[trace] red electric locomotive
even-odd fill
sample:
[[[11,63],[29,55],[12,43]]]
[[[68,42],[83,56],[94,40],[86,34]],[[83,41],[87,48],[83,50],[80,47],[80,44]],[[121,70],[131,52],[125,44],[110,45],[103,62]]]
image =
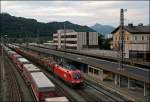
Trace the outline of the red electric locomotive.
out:
[[[65,62],[61,62],[60,64],[56,64],[54,67],[53,71],[55,75],[56,75],[62,79],[70,85],[73,86],[83,86],[83,82],[84,80],[83,75],[81,71],[75,68],[76,67],[70,64]]]

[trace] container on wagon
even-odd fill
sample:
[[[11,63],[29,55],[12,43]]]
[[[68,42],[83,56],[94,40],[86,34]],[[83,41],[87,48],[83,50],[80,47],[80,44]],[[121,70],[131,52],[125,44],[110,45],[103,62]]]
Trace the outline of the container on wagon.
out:
[[[25,77],[27,80],[27,82],[31,82],[31,72],[40,72],[40,69],[34,65],[32,64],[23,64],[23,73]]]
[[[18,54],[13,54],[12,56],[13,62],[17,64],[17,58],[22,58],[22,56]]]
[[[66,98],[68,97],[54,97],[50,98],[46,98],[45,101],[46,102],[68,102],[70,101]]]
[[[33,72],[35,73],[31,73],[32,81],[31,79],[32,83],[31,85],[33,90],[33,91],[36,97],[37,101],[44,101],[45,98],[50,97],[55,97],[56,95],[56,90],[54,89],[56,89],[54,84],[48,79],[44,73],[40,72]]]
[[[8,52],[9,57],[11,54],[17,54],[17,53],[11,50],[9,51]]]
[[[20,71],[23,71],[23,64],[29,64],[30,63],[27,59],[23,58],[17,58],[17,65],[20,69]]]

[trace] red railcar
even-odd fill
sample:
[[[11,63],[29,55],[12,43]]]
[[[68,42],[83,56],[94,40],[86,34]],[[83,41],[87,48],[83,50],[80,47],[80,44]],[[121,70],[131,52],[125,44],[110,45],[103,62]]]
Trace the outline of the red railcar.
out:
[[[68,97],[55,97],[51,98],[47,98],[46,97],[45,102],[68,102],[70,101],[66,98]]]
[[[13,54],[12,56],[12,60],[16,65],[17,63],[17,58],[22,58],[22,56],[18,54]]]
[[[13,55],[16,55],[17,53],[13,51],[8,51],[8,54],[11,59],[13,59]]]
[[[56,89],[54,84],[41,72],[37,72],[35,73],[31,73],[31,79],[32,77],[31,82],[32,83],[31,86],[38,102],[44,102],[45,98],[51,97],[55,97],[56,96],[56,92],[55,89]]]
[[[27,60],[28,59],[22,58],[17,58],[17,66],[18,66],[20,71],[22,72],[23,70],[23,64],[28,64],[32,63]]]
[[[23,64],[23,75],[25,76],[26,80],[26,82],[31,83],[31,72],[40,72],[41,70],[39,68],[32,64]]]

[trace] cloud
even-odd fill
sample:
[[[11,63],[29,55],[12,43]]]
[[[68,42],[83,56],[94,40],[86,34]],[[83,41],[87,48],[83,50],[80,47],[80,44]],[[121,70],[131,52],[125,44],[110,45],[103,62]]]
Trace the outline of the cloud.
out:
[[[121,8],[127,8],[128,10],[125,14],[125,16],[127,19],[126,23],[130,21],[135,23],[140,22],[146,23],[149,22],[149,6],[148,1],[1,1],[1,11],[9,13],[15,16],[27,17],[34,18],[41,22],[60,21],[70,20],[72,22],[77,23],[83,25],[92,25],[95,23],[99,23],[111,25],[116,26],[118,26],[119,23],[120,11]]]

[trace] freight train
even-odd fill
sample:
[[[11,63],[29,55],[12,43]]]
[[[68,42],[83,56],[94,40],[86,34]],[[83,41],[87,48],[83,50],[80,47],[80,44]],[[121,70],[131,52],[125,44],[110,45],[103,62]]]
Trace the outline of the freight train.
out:
[[[55,61],[51,58],[47,58],[38,54],[37,54],[30,51],[22,50],[17,46],[8,44],[10,45],[7,45],[11,48],[12,48],[18,53],[22,55],[27,57],[37,63],[43,66],[45,66],[46,70],[50,71],[51,72],[55,75],[59,77],[61,79],[66,83],[73,87],[76,86],[80,86],[81,88],[84,84],[84,78],[83,73],[74,66],[68,63],[64,62],[57,62]]]
[[[25,80],[26,83],[27,81],[27,85],[29,85],[33,92],[35,96],[37,102],[69,102],[69,101],[66,97],[57,95],[56,91],[56,87],[55,86],[46,76],[38,67],[34,65],[28,60],[20,55],[14,51],[13,51],[5,46],[3,46],[5,51],[8,56],[17,67],[19,71]]]

